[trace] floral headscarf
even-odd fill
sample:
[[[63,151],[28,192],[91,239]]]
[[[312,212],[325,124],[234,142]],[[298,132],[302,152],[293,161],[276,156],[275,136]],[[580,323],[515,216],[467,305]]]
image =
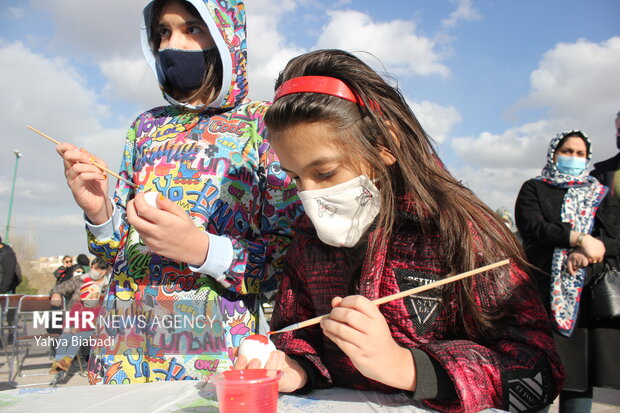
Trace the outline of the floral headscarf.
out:
[[[582,233],[590,234],[593,228],[595,216],[599,205],[607,192],[608,188],[600,184],[595,178],[588,175],[586,171],[592,157],[590,140],[583,132],[576,130],[559,133],[551,140],[547,156],[547,162],[541,173],[536,179],[556,187],[568,189],[564,197],[561,209],[561,216],[562,222],[571,224],[571,230]],[[555,248],[552,259],[551,276],[551,312],[553,325],[560,334],[569,337],[575,327],[581,294],[585,278],[585,269],[579,269],[573,277],[568,273],[567,260],[570,250],[566,248]],[[570,135],[580,137],[585,141],[587,148],[587,158],[586,169],[578,176],[567,175],[560,173],[553,161],[553,157],[558,146],[563,139]]]

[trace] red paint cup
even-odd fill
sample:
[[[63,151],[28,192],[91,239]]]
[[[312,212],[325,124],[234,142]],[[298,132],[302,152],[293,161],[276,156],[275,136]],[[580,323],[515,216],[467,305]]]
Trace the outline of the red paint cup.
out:
[[[219,403],[220,413],[276,413],[278,400],[278,382],[283,373],[279,370],[259,369],[247,369],[243,370],[229,370],[218,374],[213,378],[216,388],[217,396]]]

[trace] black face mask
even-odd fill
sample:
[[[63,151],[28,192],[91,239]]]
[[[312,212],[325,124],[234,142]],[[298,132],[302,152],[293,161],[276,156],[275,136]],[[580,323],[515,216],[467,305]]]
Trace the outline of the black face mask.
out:
[[[214,47],[206,50],[193,50],[163,49],[158,52],[161,67],[168,83],[176,90],[183,93],[188,93],[197,89],[202,85],[207,69],[207,62],[213,62],[215,55],[219,58],[218,48]]]

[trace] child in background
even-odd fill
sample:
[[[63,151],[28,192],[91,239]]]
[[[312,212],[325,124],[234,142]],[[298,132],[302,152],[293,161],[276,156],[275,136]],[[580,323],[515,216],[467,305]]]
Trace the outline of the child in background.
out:
[[[138,116],[127,134],[120,175],[139,186],[139,191],[122,181],[118,182],[113,200],[107,199],[108,179],[93,163],[105,163],[69,144],[60,144],[56,149],[63,158],[67,181],[78,204],[86,215],[90,251],[114,264],[111,282],[100,319],[110,316],[132,321],[140,320],[132,316],[147,316],[150,324],[145,328],[134,325],[118,327],[101,326],[97,333],[98,340],[114,336],[114,346],[98,348],[89,366],[91,383],[130,383],[169,380],[206,379],[215,372],[231,366],[229,354],[241,338],[256,331],[261,295],[275,290],[290,237],[290,223],[301,211],[294,185],[280,168],[275,153],[263,138],[265,103],[247,100],[245,18],[243,1],[205,0],[157,0],[148,3],[144,10],[143,49],[147,60],[156,74],[165,97],[171,104],[150,110]],[[178,328],[155,327],[155,316],[162,323],[173,316],[184,324]],[[143,193],[157,191],[156,207],[149,205]]]
[[[66,291],[72,290],[72,298],[67,305],[69,316],[64,318],[65,326],[62,334],[58,337],[54,351],[54,360],[50,373],[67,372],[71,364],[81,347],[84,339],[88,339],[94,332],[89,323],[83,322],[87,319],[96,321],[101,309],[101,297],[110,282],[108,277],[110,266],[99,257],[92,260],[91,272],[80,276],[76,276],[70,280],[56,286],[52,291],[66,286]],[[62,293],[54,292],[51,298],[53,305],[60,306],[62,302],[60,297]],[[75,335],[80,340],[72,340]],[[72,320],[70,326],[68,320]],[[62,378],[58,376],[57,381]],[[90,313],[88,317],[84,315]]]
[[[270,336],[280,351],[272,353],[266,367],[284,370],[279,390],[289,392],[337,386],[391,393],[411,391],[411,404],[446,412],[470,412],[493,408],[517,411],[535,410],[553,402],[564,377],[543,307],[529,279],[520,245],[499,218],[444,168],[427,135],[399,92],[355,56],[338,50],[320,50],[297,57],[288,63],[277,83],[276,97],[265,118],[270,142],[281,160],[281,166],[296,182],[307,215],[295,223],[295,236],[287,254],[285,271],[271,321],[272,331],[327,313],[321,324]],[[508,258],[512,264],[442,287],[377,306],[370,301]],[[239,356],[235,368],[256,367],[256,361]]]
[[[90,271],[85,274],[78,274],[67,281],[60,283],[53,287],[50,293],[50,298],[52,306],[59,307],[62,305],[62,297],[65,296],[65,308],[69,309],[76,303],[80,301],[81,288],[87,278],[92,282],[102,283],[104,280],[110,266],[106,261],[96,256],[89,267]],[[107,281],[104,287],[107,287]]]

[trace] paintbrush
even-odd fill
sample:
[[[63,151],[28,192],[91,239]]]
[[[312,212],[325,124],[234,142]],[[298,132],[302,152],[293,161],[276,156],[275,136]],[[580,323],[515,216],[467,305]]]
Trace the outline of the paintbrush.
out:
[[[139,189],[139,186],[132,182],[128,180],[123,178],[117,174],[113,172],[107,168],[93,161],[92,164],[103,171],[104,171],[120,180],[137,189]],[[30,126],[27,126],[27,128],[38,134],[59,146],[60,142],[53,138],[45,134]]]
[[[378,306],[397,299],[416,294],[444,285],[487,271],[501,266],[509,264],[510,260],[507,259],[502,261],[475,269],[424,285],[374,300],[371,302]],[[324,318],[329,316],[329,314],[325,314],[311,319],[293,324],[277,331],[271,331],[266,334],[269,335],[291,331],[317,324]]]

